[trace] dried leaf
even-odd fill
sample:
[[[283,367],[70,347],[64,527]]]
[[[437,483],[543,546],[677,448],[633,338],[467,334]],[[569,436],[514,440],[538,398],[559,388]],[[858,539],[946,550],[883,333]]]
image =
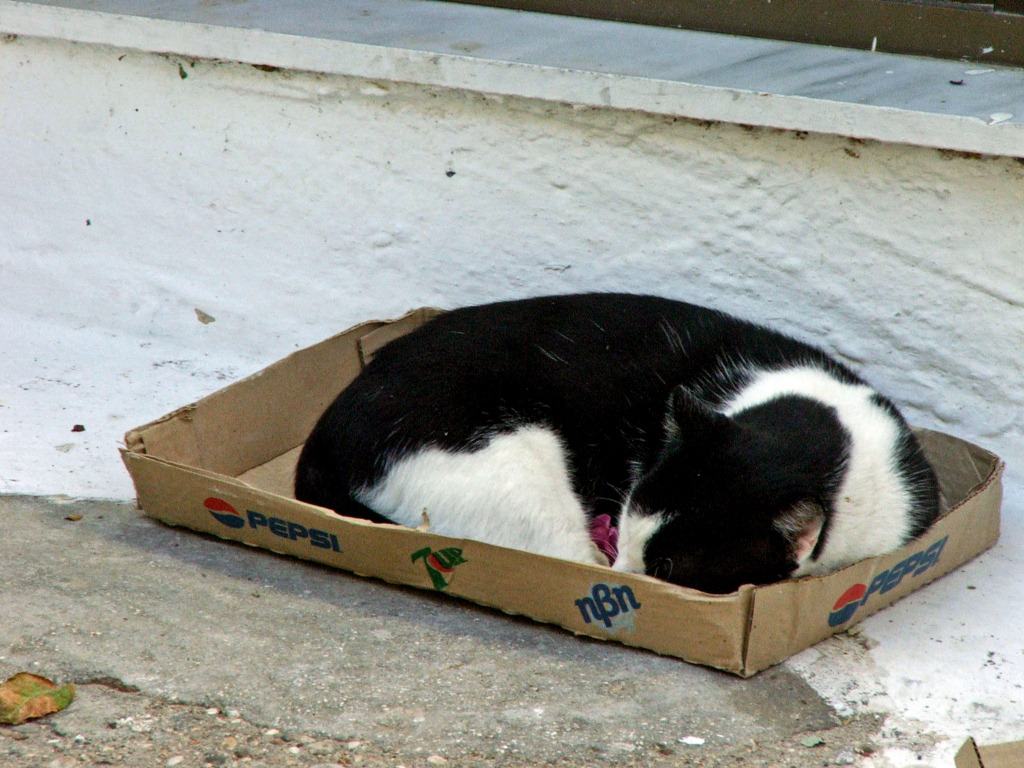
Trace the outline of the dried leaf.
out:
[[[13,676],[0,686],[0,723],[15,725],[59,711],[68,706],[74,698],[75,692],[74,684],[70,684],[60,687],[48,679],[28,673],[21,672]]]

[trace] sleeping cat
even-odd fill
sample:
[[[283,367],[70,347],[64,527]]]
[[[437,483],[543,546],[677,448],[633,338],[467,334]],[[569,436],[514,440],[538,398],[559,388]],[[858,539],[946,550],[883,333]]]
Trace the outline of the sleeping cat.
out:
[[[622,294],[586,294],[537,298],[457,309],[388,344],[325,412],[303,448],[296,472],[296,498],[354,517],[415,527],[429,519],[430,531],[588,563],[608,564],[590,536],[592,520],[606,514],[618,525],[618,555],[611,567],[715,593],[834,569],[896,548],[925,530],[939,515],[938,483],[916,440],[894,405],[821,351],[780,334],[709,309],[661,298]]]

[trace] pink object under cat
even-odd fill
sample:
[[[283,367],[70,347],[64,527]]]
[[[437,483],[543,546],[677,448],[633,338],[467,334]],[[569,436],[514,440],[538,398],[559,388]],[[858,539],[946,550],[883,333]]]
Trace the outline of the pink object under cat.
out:
[[[613,564],[617,557],[618,529],[612,525],[610,515],[606,514],[597,515],[591,522],[590,531],[590,537],[600,550],[609,559],[609,564]]]

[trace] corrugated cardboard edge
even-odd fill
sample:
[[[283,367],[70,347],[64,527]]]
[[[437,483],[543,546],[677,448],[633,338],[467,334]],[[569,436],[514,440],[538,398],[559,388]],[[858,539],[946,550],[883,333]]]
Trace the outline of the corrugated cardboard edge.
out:
[[[1013,742],[993,745],[978,745],[977,750],[983,768],[1024,768],[1024,741]]]
[[[956,768],[983,768],[976,744],[973,738],[969,737],[959,750],[955,756],[954,761]]]
[[[959,750],[954,759],[956,768],[1024,768],[1024,741],[1020,741],[986,746],[979,746],[972,737],[969,737]]]
[[[749,676],[769,667],[871,615],[966,563],[995,544],[999,536],[1002,488],[1001,478],[1006,465],[993,454],[963,441],[959,441],[972,452],[984,454],[991,462],[991,470],[985,478],[920,537],[892,553],[860,562],[821,577],[808,577],[756,588],[754,592],[745,644],[742,676]],[[876,577],[885,574],[917,553],[926,551],[940,541],[954,536],[959,530],[969,534],[958,537],[933,566],[916,578],[905,578],[886,595],[867,595],[876,598],[859,608],[850,618],[836,626],[829,626],[826,620],[837,599],[855,584],[871,585]],[[779,638],[780,631],[788,634]]]

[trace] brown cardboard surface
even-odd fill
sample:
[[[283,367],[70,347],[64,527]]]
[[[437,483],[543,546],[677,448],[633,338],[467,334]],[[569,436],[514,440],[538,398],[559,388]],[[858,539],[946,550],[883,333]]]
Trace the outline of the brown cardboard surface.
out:
[[[1024,768],[1024,741],[1013,742],[995,745],[983,746],[977,745],[973,738],[969,738],[961,748],[955,757],[956,768]]]
[[[365,323],[293,355],[202,400],[128,433],[122,455],[135,483],[140,504],[149,515],[172,524],[387,581],[443,591],[485,605],[563,627],[575,633],[621,642],[748,676],[778,662],[888,604],[961,564],[992,544],[998,538],[1002,464],[993,454],[941,433],[921,432],[922,443],[937,467],[949,511],[923,538],[890,555],[862,562],[824,577],[794,580],[759,588],[747,586],[733,595],[713,596],[648,578],[402,527],[347,519],[292,498],[292,478],[302,441],[327,405],[383,344],[423,324],[438,311],[424,308],[395,321]],[[837,613],[837,600],[859,583],[865,593],[856,606]]]
[[[295,470],[302,447],[301,445],[265,463],[255,467],[239,475],[238,479],[247,484],[287,498],[294,498],[294,480]]]

